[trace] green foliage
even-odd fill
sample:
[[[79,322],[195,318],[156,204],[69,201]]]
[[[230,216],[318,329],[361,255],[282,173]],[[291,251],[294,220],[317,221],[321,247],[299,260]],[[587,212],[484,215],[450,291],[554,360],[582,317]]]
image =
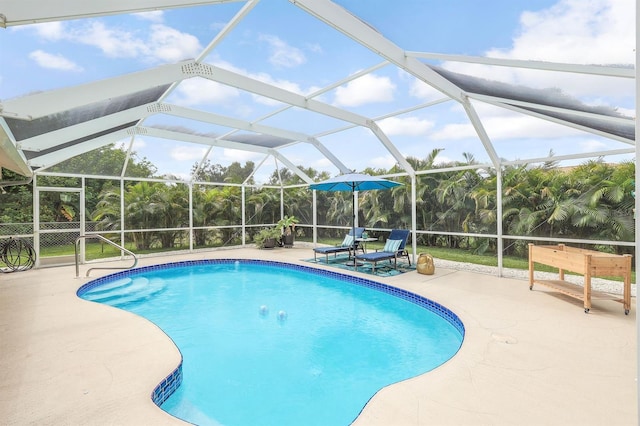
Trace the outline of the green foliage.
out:
[[[408,157],[407,161],[417,170],[427,172],[416,176],[417,229],[432,233],[418,235],[418,243],[425,246],[458,249],[474,254],[496,256],[497,246],[495,238],[477,237],[472,234],[496,234],[500,222],[505,235],[621,241],[633,241],[635,230],[634,211],[635,163],[608,164],[598,159],[574,167],[558,168],[554,160],[540,165],[509,165],[502,169],[502,217],[498,217],[497,172],[492,169],[474,169],[450,170],[454,167],[477,165],[476,160],[469,153],[459,162],[437,162],[441,149],[435,149],[422,158]],[[163,232],[134,232],[136,248],[143,251],[156,246],[169,249],[179,240],[179,232],[167,229],[188,227],[190,217],[188,185],[125,181],[124,212],[120,211],[120,185],[118,180],[86,178],[85,183],[86,206],[90,218],[99,222],[99,230],[119,230],[123,221],[128,230],[163,228]],[[213,182],[244,183],[254,171],[254,163],[233,163],[227,167],[207,162],[193,169],[197,180],[212,183],[193,186],[193,219],[195,240],[198,247],[223,244],[238,239],[238,228],[242,222],[242,189],[235,185],[217,185]],[[312,193],[296,174],[285,168],[270,176],[272,186],[298,185],[282,189],[246,187],[245,221],[251,225],[275,225],[283,214],[307,226],[313,222]],[[358,194],[358,222],[368,228],[411,228],[411,177],[399,176],[394,179],[404,184],[387,191],[364,191]],[[317,191],[318,225],[351,226],[353,201],[351,193]],[[127,154],[123,150],[106,147],[60,164],[94,174],[107,170],[118,177]],[[6,194],[0,195],[0,217],[3,222],[32,222],[32,185],[5,188]],[[79,201],[76,194],[50,192],[41,194],[42,220],[55,221],[77,220]],[[38,176],[38,183],[46,186],[79,187],[81,179],[57,176]],[[129,159],[127,173],[151,176],[156,168],[144,161],[135,161],[135,156]],[[522,256],[526,253],[526,241],[513,241],[504,248],[505,255]],[[330,177],[310,168],[299,168],[317,181]],[[369,174],[391,174],[402,171],[397,165],[388,170],[366,169]],[[618,247],[613,250],[618,254],[633,252],[633,248]],[[3,180],[21,178],[3,170]],[[344,232],[328,230],[325,234],[338,238]],[[222,226],[213,234],[207,227]],[[304,234],[304,227],[298,226],[296,233]],[[445,236],[437,232],[457,233]]]
[[[298,220],[295,216],[285,216],[276,223],[276,229],[280,230],[281,234],[286,235],[290,235],[295,229],[295,225],[300,222]]]
[[[240,184],[245,182],[249,184],[254,183],[252,178],[247,181],[255,169],[255,164],[251,161],[246,162],[243,167],[239,162],[234,162],[226,167],[219,164],[213,164],[207,159],[202,165],[194,164],[191,171],[194,180],[202,182],[221,183],[235,183]]]
[[[262,229],[254,235],[253,240],[257,248],[265,248],[265,243],[269,240],[273,240],[276,245],[281,236],[281,230],[276,227],[266,228]]]
[[[125,175],[131,177],[153,177],[158,169],[146,158],[139,159],[134,151],[127,162],[127,151],[122,147],[117,147],[112,144],[87,152],[71,158],[56,165],[51,168],[51,172],[57,172],[101,176],[109,176],[116,177],[120,176],[126,163],[126,170]]]
[[[33,201],[32,185],[16,185],[4,186],[0,192],[0,223],[28,223],[33,221],[33,216],[32,209],[28,207],[31,206]],[[0,167],[0,181],[5,182],[23,182],[28,180],[27,178],[11,171]]]

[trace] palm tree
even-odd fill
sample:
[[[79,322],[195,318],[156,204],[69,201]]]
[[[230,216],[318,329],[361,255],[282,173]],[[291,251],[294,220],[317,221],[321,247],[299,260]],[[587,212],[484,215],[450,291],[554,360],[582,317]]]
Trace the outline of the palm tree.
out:
[[[156,227],[156,214],[158,210],[162,208],[158,194],[159,184],[144,181],[128,187],[124,195],[125,200],[125,218],[124,216],[125,229],[152,229]],[[132,233],[132,238],[137,249],[144,250],[150,249],[156,235],[152,232],[139,231]]]
[[[268,188],[265,188],[251,191],[247,198],[247,211],[249,212],[250,216],[246,223],[257,224],[275,223],[279,218],[280,204],[278,191]]]
[[[141,230],[154,228],[156,223],[156,212],[161,207],[157,196],[158,184],[146,182],[139,182],[133,185],[128,186],[124,194],[125,213],[124,224],[125,229],[137,229]],[[113,188],[108,188],[100,194],[100,201],[96,204],[96,209],[93,213],[93,220],[99,221],[99,228],[106,230],[115,230],[120,228],[120,192]],[[150,232],[138,231],[131,234],[137,250],[149,249],[153,241],[154,235]]]
[[[163,185],[159,187],[155,197],[157,207],[154,213],[156,217],[156,221],[153,226],[160,228],[175,228],[188,226],[188,210],[189,206],[188,195],[188,187],[183,184],[175,184],[173,185]],[[175,246],[176,240],[183,231],[160,231],[157,236],[163,248],[171,248]]]
[[[574,169],[571,174],[580,190],[580,194],[575,200],[574,205],[575,209],[571,221],[578,231],[584,231],[590,238],[623,241],[633,241],[634,235],[634,227],[633,212],[634,200],[632,194],[634,186],[633,176],[635,166],[631,163],[617,168],[599,161],[590,161]]]

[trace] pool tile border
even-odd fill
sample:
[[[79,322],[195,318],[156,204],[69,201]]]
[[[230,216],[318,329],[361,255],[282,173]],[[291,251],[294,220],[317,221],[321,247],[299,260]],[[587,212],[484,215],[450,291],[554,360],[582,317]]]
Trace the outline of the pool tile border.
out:
[[[332,277],[349,283],[374,289],[408,301],[433,312],[449,322],[460,334],[463,341],[465,334],[465,328],[459,317],[453,312],[444,306],[427,298],[405,290],[371,280],[342,273],[307,266],[275,261],[254,259],[206,259],[202,260],[193,260],[167,263],[141,267],[118,272],[95,279],[81,286],[76,293],[79,298],[89,290],[118,278],[129,276],[134,273],[166,269],[184,266],[219,264],[235,264],[236,262],[252,264],[273,266],[302,271],[313,274]],[[155,404],[159,406],[171,396],[179,387],[183,379],[182,370],[182,359],[177,368],[172,372],[156,386],[151,394],[151,398]]]
[[[183,377],[182,370],[182,359],[179,366],[170,374],[164,379],[160,383],[153,391],[151,397],[154,403],[159,406],[164,402],[178,389],[182,382]]]

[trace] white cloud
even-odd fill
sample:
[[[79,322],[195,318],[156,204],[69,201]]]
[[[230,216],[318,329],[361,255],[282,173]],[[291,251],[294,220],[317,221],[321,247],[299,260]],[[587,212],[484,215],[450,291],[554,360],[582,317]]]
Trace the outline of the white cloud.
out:
[[[237,161],[237,162],[244,163],[247,161],[253,161],[255,162],[261,160],[265,155],[253,152],[237,150],[225,148],[223,152],[222,158],[228,161],[229,163]]]
[[[306,58],[303,52],[299,49],[288,44],[277,36],[271,35],[260,35],[259,40],[267,43],[269,47],[269,62],[273,65],[279,67],[290,68],[298,66],[306,62]]]
[[[585,64],[633,64],[635,60],[635,6],[633,0],[561,0],[550,8],[535,12],[529,11],[521,14],[519,34],[513,39],[512,47],[504,48],[493,48],[484,53],[489,57]],[[594,97],[599,97],[603,92],[615,97],[629,97],[633,90],[633,79],[587,76],[574,74],[477,65],[451,62],[444,65],[447,69],[476,76],[535,87],[559,87],[576,96],[585,97],[587,101]]]
[[[584,140],[579,143],[581,150],[580,152],[593,152],[602,151],[602,150],[607,148],[607,145],[601,141],[590,139],[586,140]]]
[[[133,15],[143,20],[145,20],[158,23],[163,22],[164,18],[164,12],[162,11],[149,11],[147,12],[142,12],[134,14]]]
[[[141,137],[136,137],[133,146],[133,151],[137,151],[146,148],[148,145],[145,139]],[[127,151],[129,144],[128,140],[127,142],[123,142],[123,149]]]
[[[386,156],[381,156],[375,157],[368,161],[365,165],[374,168],[388,169],[394,166],[398,162],[393,156],[389,155],[384,155]]]
[[[502,49],[494,48],[485,53],[489,57],[589,64],[622,64],[634,62],[635,29],[634,25],[633,0],[595,0],[586,2],[578,0],[561,0],[552,7],[536,12],[522,13],[520,30],[510,47]],[[617,110],[626,115],[635,116],[633,109],[634,80],[502,67],[495,67],[449,62],[444,65],[447,69],[479,77],[537,88],[560,88],[566,93],[592,105],[621,105]],[[502,140],[528,138],[547,140],[586,134],[578,130],[494,107],[478,102],[473,102],[491,139],[496,141]],[[459,140],[478,137],[470,123],[450,123],[441,128],[431,136],[437,140]],[[581,148],[585,151],[593,151],[601,148],[592,141]]]
[[[335,92],[334,104],[338,106],[357,106],[370,103],[385,102],[393,101],[393,96],[396,85],[387,77],[380,77],[372,74],[368,74],[351,81],[345,85],[337,88]]]
[[[270,74],[262,72],[258,73],[253,73],[233,65],[228,62],[216,58],[212,63],[213,65],[248,77],[280,88],[294,93],[302,95],[311,91],[306,91],[300,88],[298,84],[288,80],[278,79],[274,79]],[[276,106],[281,104],[281,102],[258,95],[252,95],[253,101],[257,103],[272,106]]]
[[[335,166],[329,159],[322,157],[321,157],[313,163],[312,167],[316,169],[317,170],[324,170],[328,168],[335,168]],[[297,160],[299,161],[295,164],[301,164],[305,160]]]
[[[194,161],[202,159],[206,153],[207,149],[202,147],[196,146],[182,146],[173,148],[170,152],[170,157],[177,161]]]
[[[302,90],[298,84],[288,80],[275,79],[266,73],[248,73],[245,71],[236,71],[249,77],[266,83],[297,94],[303,94]],[[280,102],[272,99],[257,95],[253,95],[253,100],[258,103],[273,106],[280,105]]]
[[[570,127],[552,123],[532,117],[531,116],[515,116],[508,118],[497,116],[487,118],[482,121],[487,132],[492,139],[497,140],[522,138],[549,139],[555,139],[569,136],[584,135],[584,132],[578,130]]]
[[[152,31],[149,40],[150,52],[153,57],[164,62],[174,62],[198,56],[202,49],[198,39],[194,36],[164,25],[156,24],[151,27]]]
[[[482,117],[482,123],[491,140],[497,141],[501,140],[518,139],[555,139],[569,136],[584,135],[584,132],[574,129],[570,127],[552,123],[533,117],[510,113],[506,114],[495,113],[494,115]],[[478,139],[477,133],[471,123],[452,123],[446,125],[431,135],[432,140],[449,140]]]
[[[79,72],[83,71],[83,68],[72,61],[59,54],[58,55],[45,52],[41,50],[37,50],[30,53],[29,57],[33,60],[40,66],[44,68],[65,71],[70,71]]]
[[[378,122],[379,127],[388,135],[404,135],[417,136],[426,134],[433,128],[434,123],[428,120],[417,118],[419,117],[408,117],[404,118],[394,117],[390,117]]]
[[[470,123],[452,123],[445,125],[440,129],[431,135],[431,139],[436,140],[458,140],[472,138],[477,138],[477,134],[473,127]]]
[[[431,101],[445,97],[442,93],[417,78],[413,78],[413,81],[410,86],[409,94],[413,97],[420,99],[426,102]]]
[[[210,80],[199,78],[192,78],[182,81],[178,86],[175,93],[178,99],[176,101],[177,104],[189,106],[207,104],[222,104],[239,96],[239,90]]]
[[[441,153],[437,155],[433,162],[434,165],[447,164],[454,162],[454,160],[453,159],[443,155]]]
[[[632,108],[617,108],[617,112],[619,112],[619,113],[629,117],[635,117],[636,115],[636,110]]]
[[[66,31],[65,23],[61,22],[48,22],[44,23],[21,26],[14,26],[6,29],[13,32],[20,31],[25,31],[34,32],[36,36],[46,41],[57,41],[63,39]]]
[[[101,50],[107,57],[118,58],[129,58],[148,55],[149,49],[144,41],[136,37],[133,33],[121,30],[109,28],[103,23],[99,21],[93,21],[88,26],[78,27],[70,31],[66,38],[75,42],[92,46]]]
[[[88,23],[75,24],[56,22],[29,26],[36,31],[39,36],[49,41],[68,41],[74,43],[92,46],[98,49],[106,56],[110,58],[137,58],[149,62],[176,62],[188,58],[194,58],[202,51],[202,47],[197,37],[162,24],[156,23],[151,25],[148,32],[143,28],[138,31],[130,31],[106,25],[103,21],[93,20]],[[162,20],[162,13],[149,12],[135,15],[148,21],[157,22]],[[148,34],[146,39],[139,36],[139,34]]]
[[[246,69],[240,68],[226,61],[217,58],[209,62],[215,66],[258,80],[295,93],[300,94],[309,93],[302,90],[298,84],[288,80],[278,79],[274,79],[270,74],[262,72],[255,73],[247,71]]]
[[[512,49],[508,51],[493,50],[489,52],[490,56],[503,54],[507,57],[525,59],[534,59],[550,61],[592,64],[616,64],[625,63],[630,64],[634,62],[635,34],[634,4],[633,0],[561,0],[556,5],[538,12],[524,12],[521,16],[521,33],[514,41]]]
[[[324,51],[322,47],[319,43],[307,43],[305,46],[308,51],[315,53],[321,53]]]

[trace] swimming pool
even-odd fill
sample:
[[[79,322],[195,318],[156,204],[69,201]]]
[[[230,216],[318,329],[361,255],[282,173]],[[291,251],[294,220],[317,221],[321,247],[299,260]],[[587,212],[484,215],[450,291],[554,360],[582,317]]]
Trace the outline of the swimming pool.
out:
[[[153,400],[171,414],[196,424],[248,425],[263,424],[347,425],[355,419],[368,400],[382,387],[429,371],[451,358],[461,346],[465,328],[456,315],[441,305],[412,293],[369,280],[303,266],[267,261],[226,259],[219,260],[184,262],[135,269],[94,280],[77,290],[80,297],[126,309],[153,321],[172,338],[183,355],[184,363],[154,390]]]

